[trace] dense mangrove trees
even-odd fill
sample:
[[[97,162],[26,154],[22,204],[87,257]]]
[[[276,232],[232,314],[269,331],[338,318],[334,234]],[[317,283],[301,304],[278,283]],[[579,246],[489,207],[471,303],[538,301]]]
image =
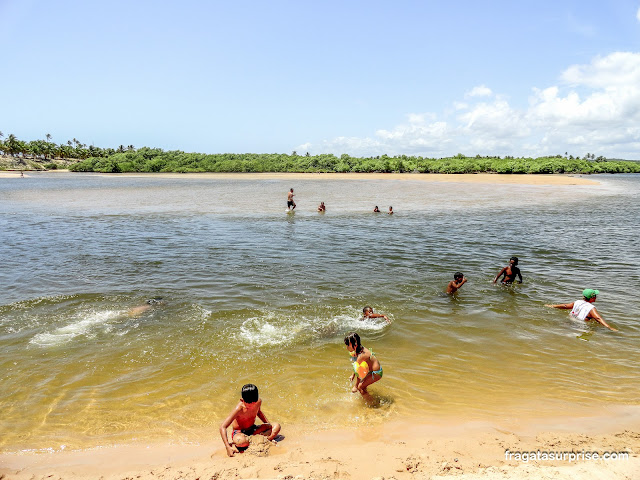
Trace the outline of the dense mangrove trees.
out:
[[[389,156],[354,157],[344,154],[337,156],[332,154],[306,155],[271,153],[273,154],[235,153],[212,154],[190,153],[145,147],[137,149],[132,145],[126,146],[120,145],[117,149],[88,146],[74,138],[62,144],[51,143],[51,136],[47,134],[44,140],[22,141],[11,135],[5,137],[0,131],[0,153],[13,157],[34,158],[45,162],[57,159],[76,159],[68,167],[71,171],[82,172],[123,173],[130,172],[357,172],[468,173],[539,174],[564,173],[640,173],[640,161],[610,160],[587,153],[582,159],[568,154],[533,158],[528,157],[468,156],[461,154],[452,157],[436,158],[403,155]]]

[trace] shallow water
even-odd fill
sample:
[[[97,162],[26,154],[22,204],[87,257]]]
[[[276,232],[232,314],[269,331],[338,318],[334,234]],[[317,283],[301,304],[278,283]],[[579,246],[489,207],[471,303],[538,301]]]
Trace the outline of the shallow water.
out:
[[[597,176],[598,186],[546,186],[445,183],[399,180],[286,180],[280,179],[36,174],[27,179],[0,179],[0,250],[5,263],[0,271],[0,449],[5,450],[90,447],[147,440],[199,441],[217,434],[217,426],[233,407],[245,382],[258,384],[267,417],[285,424],[304,423],[318,428],[376,422],[405,415],[495,418],[553,414],[579,407],[596,409],[638,404],[640,371],[638,307],[634,302],[640,282],[638,229],[640,176]],[[384,366],[384,378],[371,387],[372,404],[349,392],[350,361],[341,338],[356,329]],[[546,309],[543,304],[575,301],[584,287],[600,289],[596,308],[620,333],[571,320],[565,311]],[[519,256],[525,283],[509,287],[493,285],[492,279],[513,254]],[[391,317],[393,324],[359,320],[362,307],[368,304]],[[458,269],[470,279],[453,298],[441,292]],[[165,304],[136,315],[129,311],[154,296],[164,296]],[[286,191],[295,187],[297,213],[285,215]],[[395,215],[371,214],[374,205],[394,207]],[[328,206],[326,215],[314,211],[321,200]]]

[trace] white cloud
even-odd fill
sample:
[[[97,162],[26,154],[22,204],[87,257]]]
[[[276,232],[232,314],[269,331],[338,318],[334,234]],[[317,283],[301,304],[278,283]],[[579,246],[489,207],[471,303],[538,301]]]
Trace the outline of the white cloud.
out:
[[[597,56],[589,65],[574,65],[569,67],[562,75],[562,79],[566,82],[572,85],[581,85],[593,88],[609,88],[617,86],[630,86],[640,84],[640,53],[628,52],[616,52],[604,57]]]
[[[502,138],[517,136],[523,136],[529,133],[529,129],[523,124],[523,114],[510,106],[506,100],[499,98],[490,103],[482,103],[475,105],[472,109],[465,113],[461,114],[458,118],[461,123],[461,127],[462,131],[471,136],[484,135],[490,135],[495,137]]]
[[[639,22],[640,20],[640,8],[639,8],[636,14],[636,17]]]
[[[482,97],[491,96],[493,92],[492,91],[492,90],[484,85],[480,85],[479,86],[475,86],[472,90],[466,93],[465,94],[465,98],[478,97]]]
[[[581,156],[588,152],[613,157],[639,159],[640,154],[640,53],[628,52],[615,52],[606,56],[594,58],[589,64],[569,66],[560,76],[562,83],[542,88],[533,87],[528,106],[520,109],[512,106],[504,96],[494,94],[489,87],[482,85],[474,87],[463,96],[470,102],[454,100],[451,107],[441,114],[427,113],[409,113],[405,122],[390,128],[380,128],[370,138],[342,137],[297,149],[317,152],[348,153],[353,155],[408,154],[431,156],[444,156],[462,152],[471,155],[531,155],[536,156],[568,152]]]

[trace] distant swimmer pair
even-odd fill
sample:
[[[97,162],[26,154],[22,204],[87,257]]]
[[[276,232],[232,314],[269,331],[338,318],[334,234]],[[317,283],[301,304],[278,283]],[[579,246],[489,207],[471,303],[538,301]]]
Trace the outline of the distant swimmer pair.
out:
[[[287,194],[287,208],[285,211],[286,213],[290,213],[294,211],[297,205],[293,199],[294,195],[295,196],[293,187],[291,188]],[[324,201],[322,201],[318,207],[317,210],[318,212],[323,213],[326,211],[326,207],[324,203]]]
[[[374,208],[373,213],[381,213],[378,206],[376,205]],[[393,208],[391,205],[389,208],[388,214],[392,215],[394,212],[393,213]]]

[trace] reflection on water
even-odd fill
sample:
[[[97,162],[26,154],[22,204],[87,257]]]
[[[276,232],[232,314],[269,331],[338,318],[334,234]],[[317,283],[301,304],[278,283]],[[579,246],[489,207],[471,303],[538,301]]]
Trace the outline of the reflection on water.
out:
[[[640,284],[637,238],[640,180],[635,176],[599,177],[603,185],[554,187],[355,180],[247,180],[35,174],[26,182],[0,179],[0,247],[4,261],[0,294],[0,449],[60,447],[78,448],[147,439],[202,440],[229,413],[244,383],[258,384],[268,417],[283,423],[306,423],[318,428],[376,422],[402,414],[451,415],[468,418],[556,414],[560,405],[637,404],[639,367],[637,314],[634,285]],[[384,369],[384,378],[371,386],[368,399],[351,393],[349,357],[342,340],[346,332],[359,331],[365,345],[375,351]],[[546,309],[543,304],[575,301],[585,287],[600,289],[597,309],[620,333],[572,320],[565,311]],[[492,279],[513,254],[518,256],[525,283],[511,286],[494,285]],[[442,293],[457,270],[470,279],[454,296]],[[390,317],[393,323],[360,319],[365,304]],[[287,190],[296,188],[296,214],[284,214]],[[372,205],[394,205],[394,216],[371,214]],[[166,301],[160,308],[141,309],[147,299],[158,296]],[[314,210],[321,200],[328,205],[324,216]]]

